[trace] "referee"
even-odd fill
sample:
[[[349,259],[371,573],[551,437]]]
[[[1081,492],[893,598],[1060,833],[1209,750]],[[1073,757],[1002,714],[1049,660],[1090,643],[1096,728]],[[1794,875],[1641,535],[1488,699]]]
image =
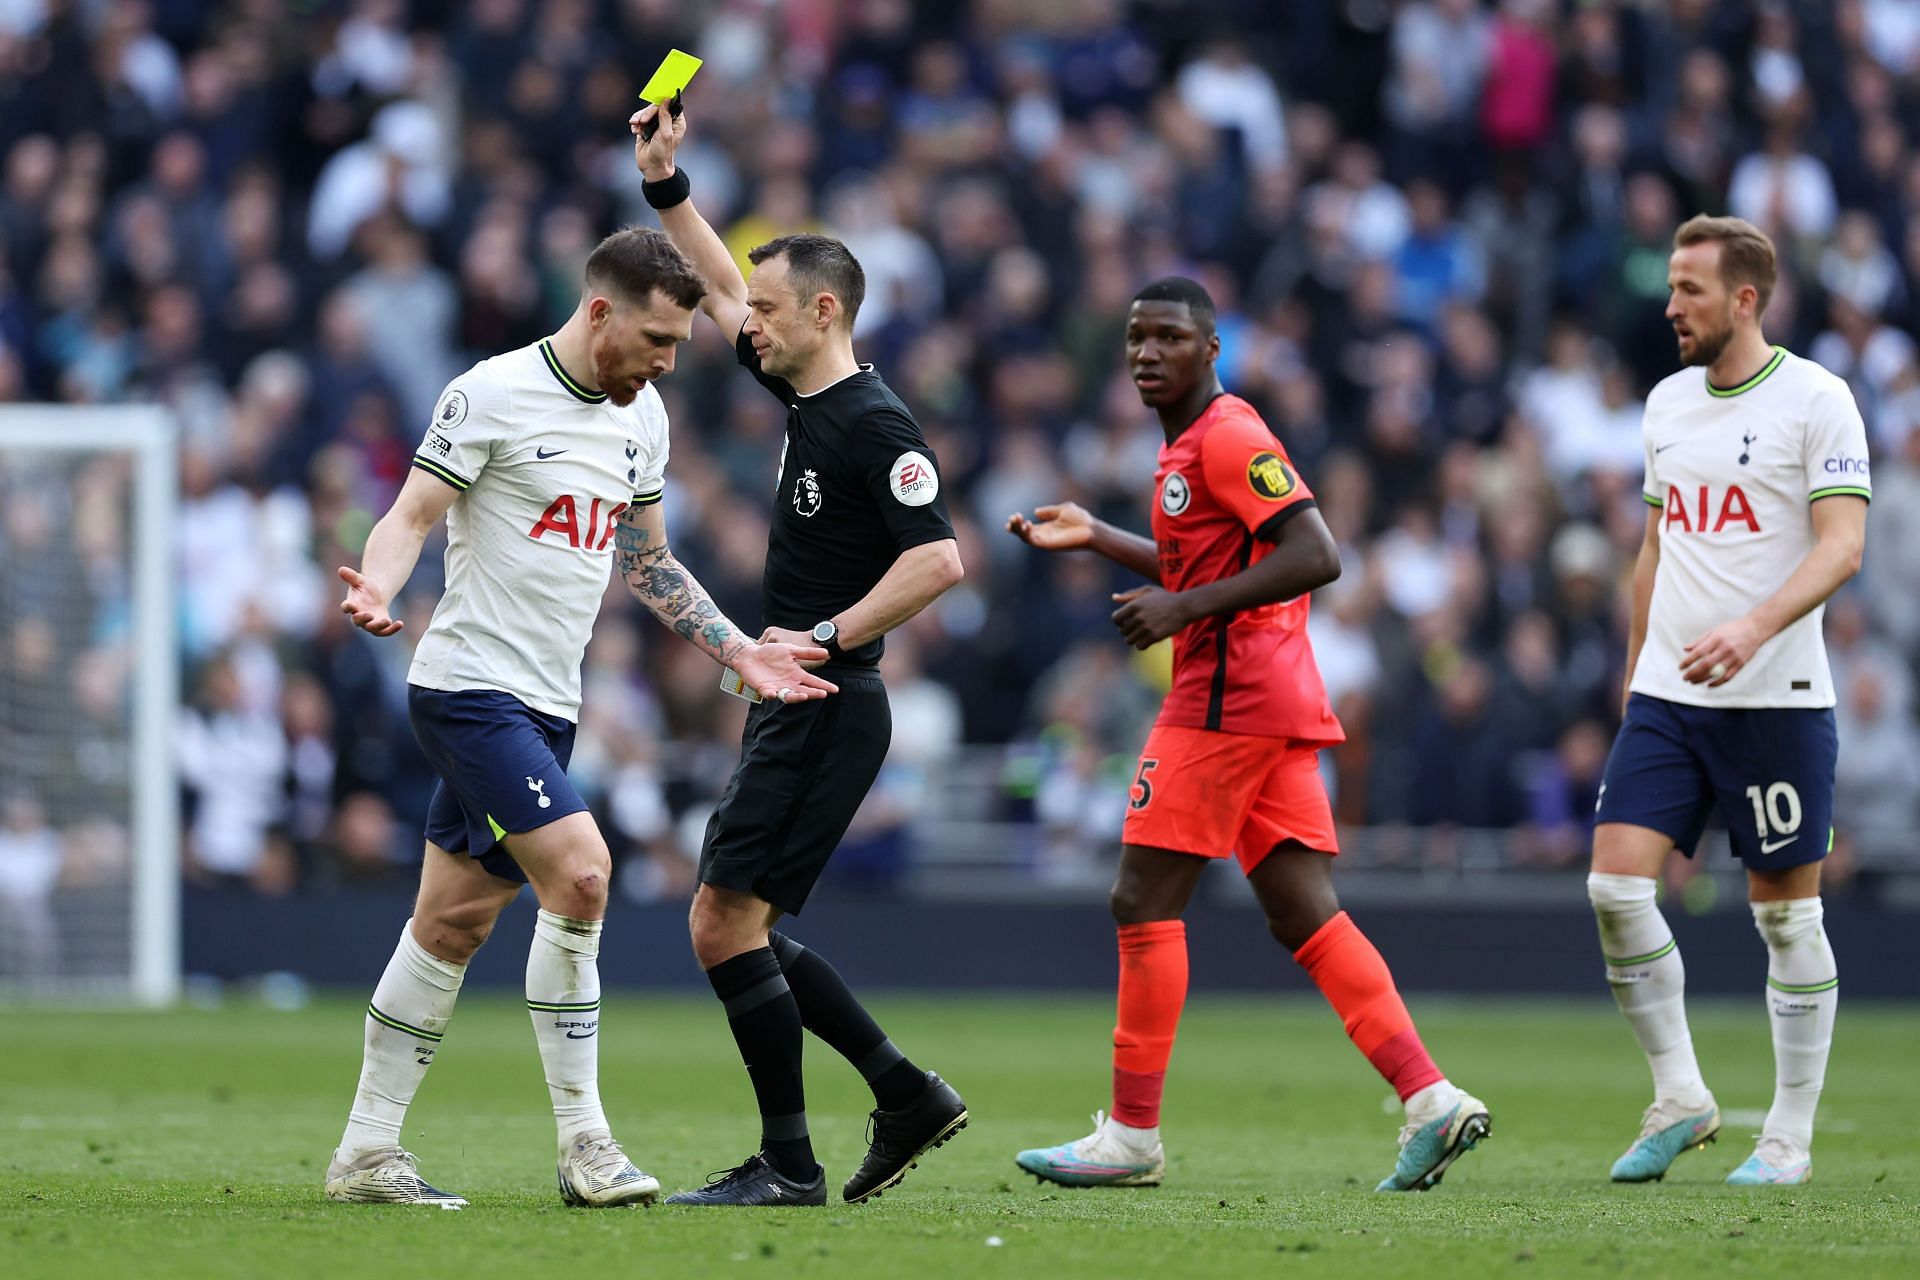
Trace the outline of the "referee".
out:
[[[802,1071],[802,1028],[815,1033],[859,1070],[874,1092],[870,1150],[842,1191],[845,1201],[860,1203],[896,1184],[920,1155],[966,1125],[966,1104],[937,1074],[919,1069],[894,1047],[827,960],[771,929],[781,915],[798,913],[881,768],[891,737],[890,710],[878,667],[884,636],[960,581],[963,573],[932,450],[903,402],[852,351],[852,329],[865,290],[863,269],[842,243],[821,235],[785,235],[751,251],[751,284],[689,198],[689,180],[674,164],[687,117],[662,118],[650,139],[641,136],[657,105],[630,119],[645,194],[669,236],[709,283],[701,308],[735,341],[738,360],[788,411],[763,587],[765,639],[822,646],[839,697],[802,703],[758,702],[745,723],[741,758],[707,830],[689,923],[694,951],[725,1010],[755,1091],[762,1122],[761,1150],[737,1167],[667,1202],[696,1205],[823,1205],[827,1186],[808,1139]]]

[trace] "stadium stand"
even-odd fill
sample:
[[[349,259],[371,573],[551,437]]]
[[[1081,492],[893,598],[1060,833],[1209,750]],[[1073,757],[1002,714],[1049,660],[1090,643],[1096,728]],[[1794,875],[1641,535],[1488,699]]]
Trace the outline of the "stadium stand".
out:
[[[1107,622],[1116,581],[1092,558],[1030,556],[997,529],[1007,513],[1065,495],[1140,529],[1158,433],[1120,373],[1121,313],[1140,282],[1175,270],[1202,278],[1220,304],[1223,379],[1276,423],[1340,539],[1346,572],[1315,604],[1316,650],[1351,740],[1325,760],[1362,856],[1449,865],[1486,847],[1502,866],[1577,862],[1619,703],[1627,576],[1640,535],[1640,398],[1675,362],[1662,311],[1671,228],[1693,211],[1736,212],[1771,229],[1784,254],[1768,335],[1846,376],[1869,422],[1878,476],[1865,574],[1829,612],[1842,741],[1837,870],[1901,856],[1920,809],[1920,530],[1920,28],[1900,0],[1758,6],[1726,0],[1281,5],[1245,0],[858,0],[688,6],[657,0],[319,3],[27,0],[0,5],[0,401],[160,402],[183,424],[179,544],[189,876],[269,892],[409,881],[431,777],[408,731],[402,685],[410,640],[371,641],[338,615],[334,578],[393,496],[440,386],[475,359],[545,335],[571,310],[579,266],[601,233],[648,219],[624,123],[645,73],[671,45],[705,56],[685,162],[702,207],[738,252],[788,230],[840,233],[869,272],[859,345],[910,401],[946,463],[969,579],[892,643],[896,753],[836,874],[887,884],[917,857],[1007,863],[1061,881],[1111,852],[1129,772],[1164,667],[1130,658]],[[701,658],[612,597],[591,650],[576,776],[618,845],[620,891],[641,899],[684,893],[705,812],[730,765],[739,714]],[[663,387],[675,427],[669,515],[676,546],[735,618],[754,619],[780,419],[703,331]],[[89,515],[9,492],[0,525],[7,681],[71,689],[77,706],[112,701],[114,575],[72,531]],[[13,771],[0,805],[7,846],[44,852],[50,835],[31,771]],[[436,541],[396,613],[423,622],[438,590]],[[0,744],[28,750],[34,724],[0,724]],[[59,589],[89,591],[87,609],[47,606]]]

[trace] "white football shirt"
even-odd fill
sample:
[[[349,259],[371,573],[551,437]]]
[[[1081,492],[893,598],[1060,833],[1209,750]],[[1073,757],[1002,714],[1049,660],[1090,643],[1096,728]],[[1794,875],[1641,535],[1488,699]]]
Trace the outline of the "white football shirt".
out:
[[[1819,606],[1762,645],[1748,665],[1718,690],[1686,682],[1679,668],[1685,646],[1714,627],[1744,615],[1780,588],[1815,545],[1810,505],[1836,494],[1872,498],[1865,428],[1845,381],[1820,366],[1776,346],[1772,360],[1755,376],[1734,389],[1713,388],[1703,368],[1689,367],[1661,381],[1648,397],[1644,422],[1646,502],[1660,509],[1660,552],[1646,639],[1631,681],[1631,691],[1690,705],[1737,708],[1834,706],[1836,701],[1822,633],[1823,606]]]
[[[617,517],[629,506],[661,501],[668,453],[668,424],[664,404],[650,384],[624,409],[572,380],[546,341],[481,362],[448,384],[412,464],[462,491],[449,509],[445,591],[419,644],[409,674],[410,683],[437,690],[499,689],[548,714],[578,719],[581,659],[607,586]]]

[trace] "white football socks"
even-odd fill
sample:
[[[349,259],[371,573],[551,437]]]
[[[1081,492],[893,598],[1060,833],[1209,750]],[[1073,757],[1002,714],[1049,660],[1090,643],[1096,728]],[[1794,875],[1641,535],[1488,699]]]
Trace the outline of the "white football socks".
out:
[[[1810,1150],[1815,1112],[1822,1088],[1837,1011],[1837,967],[1824,929],[1822,900],[1818,897],[1751,904],[1756,926],[1769,950],[1767,992],[1776,1066],[1776,1093],[1762,1130],[1763,1136],[1784,1140],[1803,1153]]]
[[[1647,877],[1593,873],[1588,878],[1589,896],[1596,914],[1609,985],[1652,1069],[1656,1101],[1671,1101],[1687,1107],[1705,1106],[1710,1098],[1696,1060],[1684,1009],[1684,966],[1670,928],[1656,905],[1656,881]]]
[[[1404,1108],[1408,1124],[1424,1126],[1444,1116],[1458,1104],[1463,1096],[1463,1092],[1444,1078],[1417,1091],[1404,1100]]]
[[[1131,1151],[1144,1156],[1150,1154],[1161,1142],[1160,1126],[1138,1127],[1126,1125],[1109,1115],[1104,1119],[1109,1133]]]
[[[601,992],[597,961],[603,921],[568,918],[539,910],[526,971],[526,996],[555,1114],[560,1149],[563,1153],[584,1134],[609,1131],[597,1087],[597,1055]]]
[[[399,1147],[401,1122],[444,1036],[466,968],[436,958],[413,939],[410,918],[369,1005],[366,1021],[362,1072],[337,1158],[348,1163],[369,1152]]]

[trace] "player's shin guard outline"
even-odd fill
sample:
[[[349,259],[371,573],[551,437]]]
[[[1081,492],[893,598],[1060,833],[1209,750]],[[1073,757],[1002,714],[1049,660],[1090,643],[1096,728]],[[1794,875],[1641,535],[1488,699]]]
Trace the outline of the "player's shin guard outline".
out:
[[[1822,900],[1818,897],[1751,904],[1755,924],[1769,950],[1767,997],[1776,1068],[1776,1091],[1763,1128],[1763,1136],[1785,1140],[1802,1153],[1810,1150],[1815,1112],[1822,1089],[1837,1011],[1838,983],[1836,964],[1824,929]]]
[[[1657,1100],[1671,1100],[1691,1105],[1704,1104],[1709,1095],[1696,1060],[1684,1007],[1685,969],[1677,943],[1656,902],[1658,884],[1650,877],[1594,872],[1588,876],[1588,894],[1596,916],[1607,979],[1620,1009],[1650,1065]]]
[[[1119,973],[1113,1059],[1113,1120],[1136,1129],[1158,1126],[1166,1073],[1188,989],[1189,967],[1184,922],[1178,919],[1118,925]]]
[[[445,1034],[466,968],[432,956],[414,940],[409,919],[368,1005],[364,1028],[363,1065],[339,1153],[347,1162],[366,1152],[398,1147],[403,1119]]]
[[[1327,920],[1293,955],[1340,1017],[1351,1040],[1382,1076],[1393,1086],[1402,1102],[1445,1078],[1426,1051],[1383,957],[1344,911]]]
[[[609,1131],[598,1091],[597,1075],[600,1011],[600,984],[596,961],[604,922],[564,917],[544,910],[538,912],[526,970],[526,998],[556,1119],[559,1146],[563,1151],[582,1136]]]

